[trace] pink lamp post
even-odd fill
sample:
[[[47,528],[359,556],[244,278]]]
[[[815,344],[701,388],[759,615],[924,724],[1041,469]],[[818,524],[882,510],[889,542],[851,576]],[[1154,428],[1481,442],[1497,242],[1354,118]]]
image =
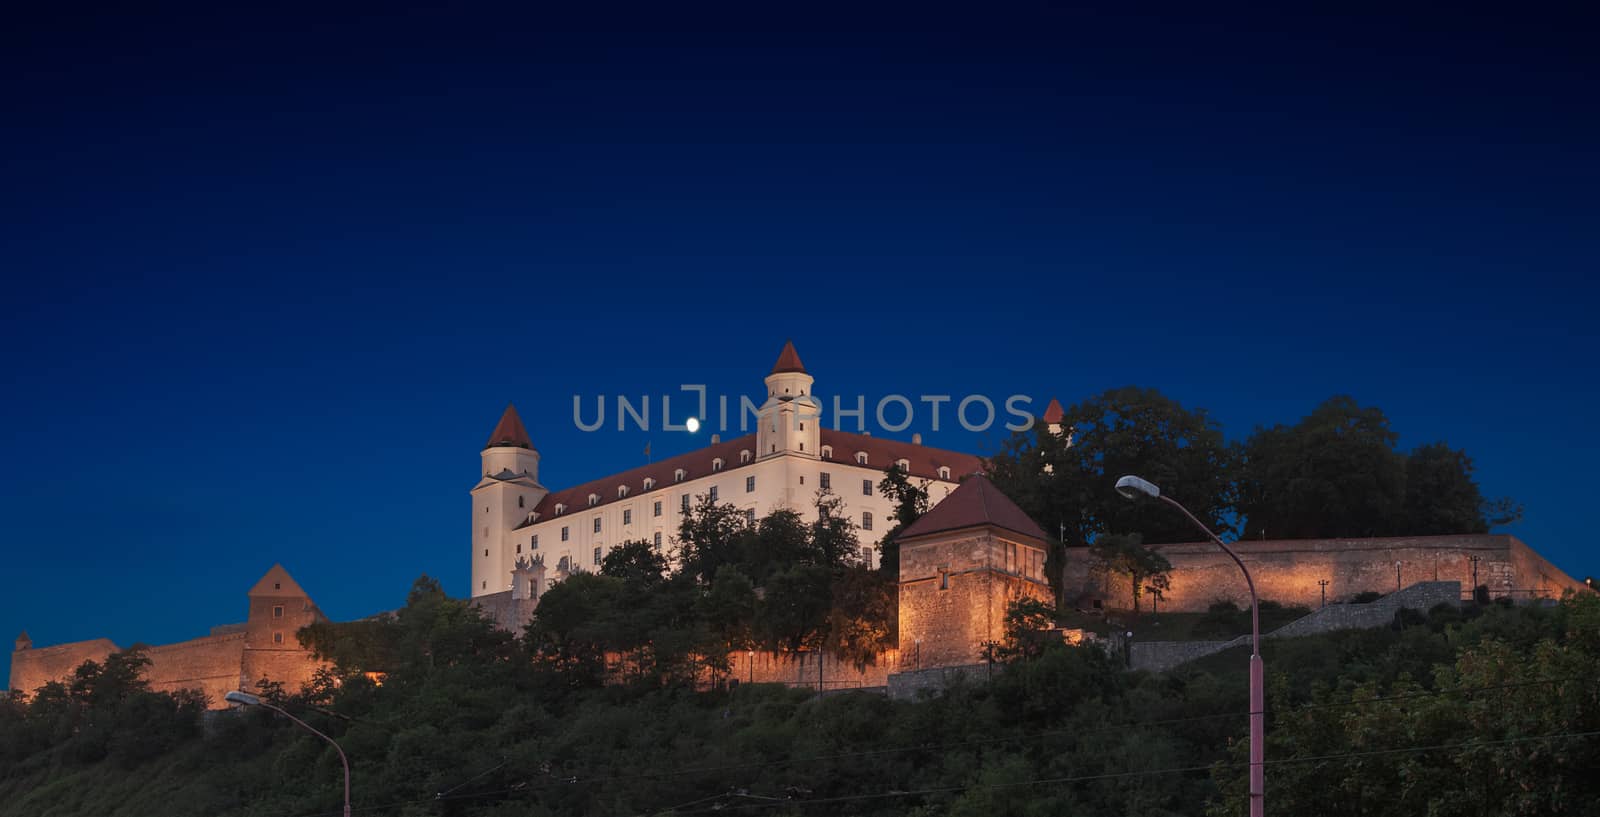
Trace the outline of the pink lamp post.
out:
[[[1250,817],[1264,817],[1264,734],[1265,730],[1264,671],[1260,650],[1260,631],[1258,599],[1250,573],[1236,553],[1203,523],[1178,502],[1161,494],[1158,486],[1137,476],[1128,475],[1120,478],[1116,484],[1116,490],[1126,498],[1135,499],[1144,496],[1162,500],[1178,510],[1189,519],[1212,541],[1231,557],[1243,572],[1251,597],[1252,641],[1252,654],[1250,658],[1250,768],[1249,789]]]

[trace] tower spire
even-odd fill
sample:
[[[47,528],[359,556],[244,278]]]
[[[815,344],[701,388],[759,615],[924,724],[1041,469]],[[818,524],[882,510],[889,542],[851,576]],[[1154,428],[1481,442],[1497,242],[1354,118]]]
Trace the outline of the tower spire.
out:
[[[807,373],[791,339],[786,341],[785,345],[770,374],[787,373]]]
[[[513,447],[530,449],[534,447],[520,418],[513,404],[508,405],[486,444],[484,448],[501,447]]]

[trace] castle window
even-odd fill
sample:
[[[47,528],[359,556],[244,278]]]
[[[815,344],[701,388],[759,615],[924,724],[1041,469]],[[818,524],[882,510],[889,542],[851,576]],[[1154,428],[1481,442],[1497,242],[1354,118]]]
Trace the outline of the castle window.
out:
[[[746,524],[750,526],[755,526],[755,513],[754,509],[746,509],[744,512],[745,520]]]
[[[833,455],[833,451],[831,446],[825,445],[821,447],[820,453],[823,458],[831,458]]]
[[[662,543],[662,534],[660,531],[656,531],[653,536],[653,542],[654,546],[658,551],[661,547]]]
[[[680,468],[674,471],[674,482],[682,482],[686,476],[686,472],[684,469]]]
[[[592,507],[598,504],[600,500],[599,495],[592,493],[588,497],[588,503],[590,507]]]
[[[868,496],[873,495],[873,482],[869,479],[864,479],[862,485],[863,495]]]
[[[602,563],[602,547],[595,547],[593,550],[593,563],[598,566]]]
[[[805,445],[804,442],[800,442],[802,443],[799,443],[799,450],[803,453],[805,449]]]
[[[570,556],[564,556],[559,560],[557,570],[560,572],[570,572]]]
[[[820,486],[822,490],[827,491],[831,489],[831,475],[827,472],[822,472],[820,475]]]
[[[653,517],[659,517],[662,515],[662,502],[658,500],[653,502]]]
[[[951,472],[948,466],[941,466],[937,472],[940,479],[947,480],[951,479]]]
[[[569,540],[569,529],[566,525],[561,528],[561,541],[565,542]]]
[[[646,491],[650,490],[654,488],[656,481],[652,478],[648,477],[643,480],[643,486]]]
[[[281,583],[274,583],[274,590],[281,590]]]
[[[539,546],[539,538],[536,534],[531,537],[530,548],[536,550]]]
[[[805,425],[802,421],[799,425],[799,431],[804,431],[805,429]]]
[[[724,459],[720,458],[714,458],[712,462],[712,472],[718,472],[722,470],[724,466]]]
[[[690,496],[684,493],[681,497],[681,512],[687,514],[690,510]]]
[[[516,544],[516,553],[521,554],[523,547],[521,543]]]
[[[484,581],[480,584],[482,589],[486,589],[486,581]]]
[[[522,496],[518,496],[518,508],[525,508],[525,498]]]
[[[489,549],[485,549],[484,552],[484,556],[488,558],[489,553]]]
[[[625,498],[628,494],[628,489],[626,485],[619,485],[617,489],[617,494],[618,498]]]
[[[740,459],[741,463],[747,463],[751,461],[752,455],[751,451],[747,449],[740,450]]]
[[[864,565],[870,567],[872,560],[872,549],[869,547],[863,547],[860,552],[862,561]]]
[[[855,455],[855,459],[858,464],[863,465],[868,464],[868,455],[866,452],[858,451]]]
[[[632,522],[631,509],[624,509],[623,514],[623,525],[631,525]]]
[[[555,513],[558,515],[563,514],[568,507],[563,503],[557,503],[555,506]]]
[[[280,605],[273,607],[272,614],[273,618],[284,618],[284,607]]]
[[[902,470],[909,472],[910,468],[910,463],[908,459],[903,458],[896,461],[896,465]]]
[[[799,484],[804,485],[805,483],[805,477],[803,474],[799,476]]]
[[[745,482],[745,489],[747,493],[755,491],[755,476],[747,476]]]
[[[708,491],[708,496],[711,502],[716,502],[718,499],[718,490],[717,486],[711,486]]]
[[[870,532],[873,528],[873,517],[871,512],[863,512],[862,521],[862,529]]]
[[[942,566],[939,568],[940,578],[940,590],[949,590],[949,570],[947,566]]]
[[[600,533],[601,529],[602,521],[600,517],[597,517],[592,520],[593,533]]]
[[[275,632],[273,635],[273,642],[276,644],[280,644],[284,643],[284,636],[282,632]]]
[[[769,445],[769,453],[775,453],[775,444],[771,444],[773,445]]]

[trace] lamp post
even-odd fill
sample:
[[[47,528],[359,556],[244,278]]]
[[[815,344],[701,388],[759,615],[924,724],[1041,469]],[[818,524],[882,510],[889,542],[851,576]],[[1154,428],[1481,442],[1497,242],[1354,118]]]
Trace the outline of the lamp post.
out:
[[[1478,564],[1481,558],[1477,555],[1473,555],[1468,558],[1471,565],[1472,585],[1472,590],[1475,597],[1478,585]]]
[[[1330,580],[1326,579],[1320,579],[1318,582],[1321,592],[1321,606],[1326,607],[1326,587],[1330,584]]]
[[[748,683],[753,684],[753,650],[747,650],[747,661]]]
[[[1396,589],[1398,592],[1401,588],[1401,574],[1402,562],[1398,560],[1395,562],[1396,578]]]
[[[333,746],[340,756],[344,774],[344,817],[351,817],[350,794],[350,770],[347,757],[338,743],[328,736],[312,727],[281,708],[264,701],[258,696],[240,691],[230,691],[225,694],[224,698],[227,702],[248,706],[259,706],[277,712],[306,730],[316,735]]]
[[[1175,508],[1190,520],[1213,542],[1235,561],[1244,575],[1251,598],[1252,652],[1249,661],[1250,708],[1249,817],[1264,817],[1264,743],[1265,723],[1264,668],[1260,652],[1259,603],[1251,575],[1238,555],[1202,522],[1177,501],[1162,495],[1158,486],[1137,476],[1129,475],[1119,478],[1115,489],[1126,498],[1135,499],[1144,496],[1161,500]]]

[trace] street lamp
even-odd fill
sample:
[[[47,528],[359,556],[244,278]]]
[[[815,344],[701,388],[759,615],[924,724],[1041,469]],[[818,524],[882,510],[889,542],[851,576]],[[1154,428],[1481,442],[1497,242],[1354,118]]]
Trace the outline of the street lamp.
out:
[[[1183,514],[1234,560],[1244,575],[1251,598],[1252,652],[1249,665],[1250,677],[1250,748],[1249,811],[1250,817],[1264,817],[1264,734],[1265,730],[1264,669],[1260,651],[1259,603],[1250,573],[1236,553],[1203,523],[1178,502],[1161,494],[1158,486],[1137,476],[1127,475],[1116,481],[1116,490],[1126,498],[1137,499],[1142,496],[1162,500]]]
[[[1321,591],[1321,606],[1326,607],[1326,588],[1331,582],[1327,579],[1319,579],[1318,581]]]
[[[240,691],[229,691],[224,696],[224,701],[247,706],[259,706],[277,712],[306,730],[316,735],[332,745],[339,754],[344,772],[344,817],[351,817],[350,794],[350,770],[348,760],[343,750],[336,741],[279,707],[264,701],[258,696]]]

